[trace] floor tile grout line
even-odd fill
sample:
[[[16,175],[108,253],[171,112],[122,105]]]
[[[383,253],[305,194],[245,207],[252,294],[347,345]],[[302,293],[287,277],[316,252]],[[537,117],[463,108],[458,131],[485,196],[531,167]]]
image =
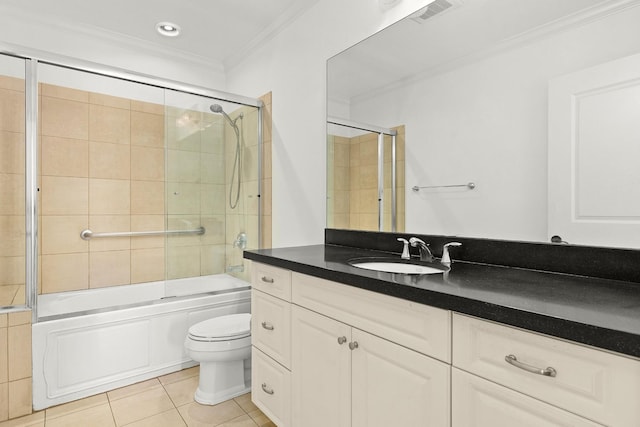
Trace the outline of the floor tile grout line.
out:
[[[164,384],[160,381],[159,381],[164,390],[179,416],[180,418],[183,422],[185,426],[189,425],[187,421],[188,420],[185,420],[182,414],[179,410],[178,408],[179,408],[174,401],[170,394],[167,390]],[[170,383],[166,385],[173,384],[174,383]]]
[[[109,405],[109,411],[111,411],[111,418],[113,421],[113,425],[116,427],[118,427],[118,423],[116,420],[116,415],[113,411],[113,407],[111,405],[111,399],[109,399],[109,395],[107,395],[107,402]]]
[[[56,419],[66,417],[72,414],[100,406],[104,404],[104,402],[100,403],[97,402],[93,404],[86,406],[81,407],[66,413],[54,416],[48,414],[49,410],[53,408],[66,405],[83,400],[88,399],[99,396],[102,394],[104,394],[108,404],[108,396],[106,392],[98,393],[98,394],[74,401],[69,402],[49,407],[32,413],[31,415],[39,412],[43,412],[43,421],[46,427],[47,421],[52,421]]]
[[[117,422],[115,418],[115,414],[112,407],[111,403],[111,399],[109,397],[107,393],[105,393],[107,396],[107,403],[108,403],[111,414],[112,419],[113,421],[113,425],[116,427],[118,426]],[[44,426],[46,427],[46,425]]]

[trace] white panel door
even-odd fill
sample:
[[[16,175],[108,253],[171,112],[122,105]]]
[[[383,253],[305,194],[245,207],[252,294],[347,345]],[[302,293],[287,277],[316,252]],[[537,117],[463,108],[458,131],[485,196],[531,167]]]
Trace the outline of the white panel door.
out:
[[[352,329],[352,342],[359,344],[352,350],[352,384],[353,402],[352,413],[353,427],[383,427],[394,426],[431,427],[444,427],[450,425],[450,367],[446,364],[391,342],[359,330]]]
[[[292,309],[292,388],[293,402],[292,425],[298,427],[349,427],[351,423],[351,352],[348,345],[351,340],[351,327],[316,313],[294,305]]]
[[[634,55],[550,80],[549,89],[549,145],[548,238],[556,234],[569,243],[605,246],[640,247],[640,55]]]

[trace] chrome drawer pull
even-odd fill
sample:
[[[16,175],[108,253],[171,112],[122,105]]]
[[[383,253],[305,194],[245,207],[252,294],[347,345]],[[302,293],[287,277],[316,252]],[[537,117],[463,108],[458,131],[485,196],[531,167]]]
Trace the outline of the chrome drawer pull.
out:
[[[358,348],[359,346],[357,341],[353,341],[355,342],[350,342],[349,345],[350,350],[352,350],[352,351]]]
[[[266,383],[262,383],[261,387],[264,392],[270,395],[273,395],[275,393],[273,389],[269,388]]]
[[[344,344],[347,340],[348,339],[344,336],[342,336],[337,338],[338,344],[340,345]]]
[[[261,324],[263,328],[267,330],[272,331],[274,330],[274,326],[269,323],[265,322],[262,322]]]
[[[516,367],[524,370],[528,372],[545,376],[552,377],[556,376],[557,372],[554,368],[548,367],[543,369],[532,366],[521,362],[517,360],[516,356],[512,354],[505,356],[505,361],[510,364]]]
[[[262,276],[261,279],[263,282],[272,284],[273,282],[274,284],[274,279],[270,277],[264,276]]]

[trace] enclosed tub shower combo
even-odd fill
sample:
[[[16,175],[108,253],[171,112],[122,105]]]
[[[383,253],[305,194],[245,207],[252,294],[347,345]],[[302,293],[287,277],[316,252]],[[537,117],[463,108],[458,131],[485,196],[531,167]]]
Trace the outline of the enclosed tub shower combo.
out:
[[[228,364],[202,368],[198,400],[210,404],[247,391],[250,379],[249,353],[238,343],[251,340],[245,320],[250,316],[249,271],[241,255],[244,248],[260,248],[260,187],[263,101],[143,76],[63,58],[43,57],[41,53],[22,52],[0,45],[0,179],[2,200],[0,222],[5,240],[0,249],[0,313],[32,309],[33,407],[39,409],[66,402],[216,359]],[[199,354],[190,343],[216,353],[216,357]]]

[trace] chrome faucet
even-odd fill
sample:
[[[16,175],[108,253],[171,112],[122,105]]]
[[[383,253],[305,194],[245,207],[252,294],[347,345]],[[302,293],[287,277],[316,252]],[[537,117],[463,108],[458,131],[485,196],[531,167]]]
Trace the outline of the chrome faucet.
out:
[[[420,254],[420,261],[433,262],[435,258],[429,248],[428,244],[420,239],[415,237],[411,237],[409,241],[412,247],[418,247]]]
[[[457,247],[462,246],[462,244],[458,242],[450,242],[446,244],[445,244],[443,248],[443,254],[441,260],[441,264],[442,264],[448,267],[451,265],[452,261],[450,257],[449,248],[452,247]]]

